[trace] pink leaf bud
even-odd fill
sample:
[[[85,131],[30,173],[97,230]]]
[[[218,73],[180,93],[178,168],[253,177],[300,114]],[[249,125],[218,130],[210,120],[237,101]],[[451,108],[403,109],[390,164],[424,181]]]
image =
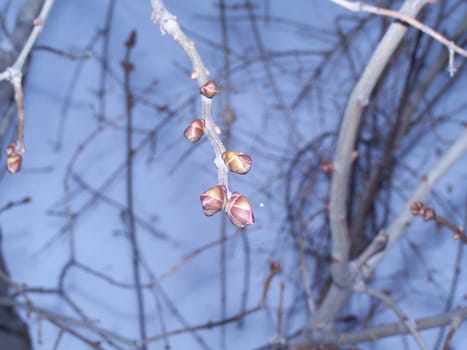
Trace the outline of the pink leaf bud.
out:
[[[230,198],[227,202],[226,207],[226,212],[232,224],[240,228],[244,227],[247,225],[254,223],[254,216],[252,210],[251,205],[248,199],[237,192],[233,192]]]
[[[22,163],[22,156],[21,154],[17,152],[17,148],[15,144],[11,144],[6,147],[5,152],[7,155],[7,165],[6,163],[7,171],[13,174],[14,174],[20,171]]]
[[[219,89],[214,81],[211,80],[207,82],[202,86],[200,88],[200,93],[204,96],[210,98],[214,97],[216,95],[219,93]]]
[[[227,191],[225,185],[218,185],[210,188],[200,195],[200,198],[202,206],[203,212],[206,216],[210,216],[224,209],[226,203],[227,195]]]
[[[222,154],[222,158],[225,164],[229,170],[235,173],[240,174],[244,174],[248,173],[251,168],[252,160],[250,156],[246,154],[239,152],[231,151],[227,151]]]
[[[335,165],[331,162],[325,162],[321,164],[320,164],[319,168],[324,172],[334,172],[336,170]]]
[[[194,143],[195,142],[196,142],[203,136],[204,132],[204,127],[205,125],[204,120],[199,119],[195,119],[197,120],[192,121],[190,125],[185,129],[184,134],[185,138],[189,141]]]
[[[412,202],[410,206],[411,214],[414,215],[421,215],[423,214],[425,210],[425,206],[423,202],[419,201],[415,201],[417,202]]]
[[[11,173],[12,174],[14,174],[20,171],[22,163],[22,156],[19,154],[14,153],[7,156],[7,171]]]
[[[432,220],[436,218],[436,213],[434,209],[432,208],[426,208],[423,213],[423,217],[424,221],[428,221]]]

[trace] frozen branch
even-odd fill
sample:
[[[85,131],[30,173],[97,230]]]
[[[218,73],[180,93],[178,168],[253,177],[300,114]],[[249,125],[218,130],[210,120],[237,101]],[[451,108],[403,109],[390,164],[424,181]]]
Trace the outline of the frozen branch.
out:
[[[169,34],[180,46],[185,52],[192,64],[193,70],[192,77],[197,79],[198,85],[200,87],[204,86],[208,81],[209,72],[204,63],[193,41],[186,36],[177,21],[177,17],[169,12],[166,8],[162,0],[150,0],[153,8],[152,20],[160,25],[161,34]],[[205,122],[205,131],[212,146],[215,152],[215,163],[218,173],[218,181],[220,185],[225,185],[229,194],[230,192],[228,185],[228,170],[222,158],[222,154],[226,151],[226,149],[218,134],[218,129],[213,120],[212,111],[212,100],[204,96],[201,96],[202,110],[202,116]]]
[[[22,86],[22,71],[27,58],[42,31],[43,26],[53,5],[55,0],[45,0],[39,15],[33,22],[34,26],[20,53],[12,66],[5,69],[0,75],[0,81],[7,80],[11,83],[14,89],[14,96],[18,111],[17,116],[17,131],[16,142],[7,147],[7,168],[10,173],[16,173],[21,169],[22,157],[25,151],[24,142],[24,106]]]
[[[180,45],[187,55],[193,66],[191,79],[197,79],[201,95],[202,119],[194,120],[184,133],[186,138],[191,142],[197,142],[205,132],[215,153],[214,161],[218,175],[218,185],[211,188],[202,193],[200,197],[204,214],[209,217],[220,211],[225,211],[231,222],[235,226],[242,228],[254,222],[254,217],[250,202],[246,197],[237,192],[230,192],[228,180],[229,171],[239,174],[246,174],[250,170],[252,161],[250,156],[240,152],[228,151],[219,136],[221,132],[219,127],[213,122],[212,107],[212,98],[220,91],[214,81],[208,79],[208,72],[194,43],[184,34],[177,21],[177,17],[170,13],[165,7],[162,0],[150,0],[153,8],[152,20],[160,25],[162,34],[168,33]]]

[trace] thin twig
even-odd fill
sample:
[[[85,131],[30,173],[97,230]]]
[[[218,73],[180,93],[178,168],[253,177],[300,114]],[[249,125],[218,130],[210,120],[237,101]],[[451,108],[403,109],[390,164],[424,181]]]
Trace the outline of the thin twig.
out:
[[[450,344],[453,337],[458,328],[462,325],[463,321],[462,319],[458,317],[454,317],[452,320],[451,325],[450,327],[443,346],[443,350],[449,350],[450,348]]]
[[[102,32],[101,65],[99,81],[98,97],[99,99],[99,107],[98,120],[102,120],[106,118],[107,111],[106,106],[106,95],[107,91],[106,87],[109,62],[109,44],[115,6],[116,0],[110,0],[107,11],[104,28]]]
[[[23,197],[25,198],[15,201],[10,201],[7,203],[2,207],[0,207],[0,215],[4,212],[14,207],[19,206],[30,203],[31,202],[31,198],[29,197]]]
[[[281,266],[279,261],[272,261],[270,265],[270,272],[264,284],[263,289],[262,296],[260,304],[262,308],[265,308],[267,303],[266,302],[267,297],[270,286],[273,279],[275,275],[279,274],[281,271]]]
[[[133,95],[130,84],[130,75],[134,67],[130,60],[131,52],[135,45],[136,41],[136,32],[132,30],[125,44],[126,48],[125,58],[122,64],[124,72],[124,84],[126,99],[126,112],[127,116],[126,133],[126,155],[127,159],[126,178],[127,221],[128,231],[131,245],[133,274],[136,296],[138,312],[138,321],[141,341],[146,338],[146,326],[145,317],[144,298],[141,283],[141,279],[139,266],[140,262],[139,258],[140,254],[138,244],[133,199],[134,194],[133,187],[134,172],[133,165],[134,161],[133,140],[133,112],[134,102]],[[145,350],[148,348],[143,343],[140,350]]]
[[[299,267],[301,274],[303,282],[303,287],[304,289],[309,313],[312,314],[316,311],[316,307],[311,290],[311,283],[309,277],[309,272],[307,268],[306,261],[305,250],[304,246],[305,244],[305,240],[302,232],[298,243],[299,247]]]
[[[378,299],[384,303],[388,307],[398,316],[401,322],[410,332],[419,346],[423,350],[429,350],[429,347],[420,335],[416,328],[416,325],[390,297],[384,293],[378,291],[370,288],[364,285],[360,285],[355,288],[356,291],[364,293],[374,297]]]
[[[53,53],[59,56],[61,56],[67,58],[71,60],[85,60],[91,57],[91,52],[90,50],[86,50],[82,53],[74,53],[59,49],[50,46],[42,45],[36,45],[33,50],[45,51]]]
[[[195,326],[185,327],[167,332],[166,333],[149,337],[142,342],[147,345],[148,343],[156,341],[162,338],[170,337],[176,335],[199,330],[206,329],[211,329],[217,327],[234,322],[236,322],[240,319],[257,312],[263,309],[260,305],[249,309],[244,312],[218,321],[209,321],[203,324],[197,325]]]

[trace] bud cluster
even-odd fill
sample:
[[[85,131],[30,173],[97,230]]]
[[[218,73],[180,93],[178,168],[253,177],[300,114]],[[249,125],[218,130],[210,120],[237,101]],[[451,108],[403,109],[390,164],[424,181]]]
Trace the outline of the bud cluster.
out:
[[[436,218],[436,213],[434,209],[426,207],[424,203],[420,201],[416,201],[416,202],[411,203],[410,210],[411,210],[411,214],[415,216],[422,216],[424,220],[424,221],[428,221],[432,220]]]
[[[221,211],[225,211],[231,222],[235,226],[241,228],[247,225],[254,223],[254,217],[251,205],[248,199],[244,196],[237,192],[231,193],[225,185],[221,184],[212,187],[203,192],[200,197],[203,213],[207,216],[211,216]],[[222,153],[221,157],[225,167],[234,173],[241,174],[246,174],[251,170],[252,160],[250,156],[241,152],[233,151],[226,151]],[[184,131],[184,135],[187,140],[193,143],[199,141],[204,134],[206,129],[206,124],[204,119],[194,119]],[[210,99],[219,93],[219,89],[215,82],[211,80],[200,87],[200,93],[205,97]],[[216,134],[220,134],[220,130],[215,130]]]
[[[229,218],[232,224],[240,228],[244,227],[247,225],[254,223],[254,217],[251,205],[248,199],[244,196],[237,192],[233,192],[228,198],[226,187],[223,185],[218,185],[208,189],[200,195],[200,198],[203,212],[206,216],[210,216],[220,211],[224,210]]]

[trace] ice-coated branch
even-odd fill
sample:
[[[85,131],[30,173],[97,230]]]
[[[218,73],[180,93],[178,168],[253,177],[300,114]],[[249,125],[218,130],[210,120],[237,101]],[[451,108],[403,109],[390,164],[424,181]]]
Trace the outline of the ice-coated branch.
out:
[[[11,83],[14,89],[14,96],[18,111],[17,116],[17,134],[15,143],[10,144],[6,149],[7,157],[7,170],[11,173],[15,173],[20,170],[22,162],[22,157],[25,151],[24,142],[24,106],[22,86],[22,71],[27,58],[42,31],[43,26],[53,5],[55,0],[45,0],[39,15],[33,22],[33,28],[20,53],[12,66],[7,68],[2,72],[0,74],[0,81],[7,80]]]
[[[162,0],[150,0],[153,8],[152,20],[160,25],[161,34],[169,34],[179,45],[184,51],[188,57],[192,65],[193,69],[192,77],[196,79],[200,88],[208,82],[209,72],[204,63],[193,41],[186,36],[177,21],[177,17],[168,11]],[[228,192],[230,192],[228,186],[228,170],[221,158],[223,154],[226,150],[224,145],[218,134],[218,129],[213,120],[212,113],[212,99],[201,95],[202,111],[202,116],[205,122],[204,129],[213,148],[216,156],[215,160],[215,164],[218,171],[218,180],[220,185],[226,186]]]
[[[214,161],[218,175],[218,185],[210,188],[201,194],[200,198],[204,214],[210,216],[220,211],[225,211],[233,225],[241,228],[254,222],[254,218],[251,205],[248,199],[237,192],[230,191],[228,177],[229,171],[240,174],[246,174],[251,168],[251,157],[242,153],[227,150],[220,137],[220,128],[214,123],[212,112],[212,98],[220,91],[214,81],[208,79],[209,73],[193,41],[186,36],[177,21],[177,17],[168,11],[162,0],[150,0],[153,10],[151,18],[155,23],[159,24],[162,34],[169,34],[181,47],[189,58],[193,69],[191,78],[197,80],[201,95],[201,112],[202,119],[195,119],[185,131],[184,135],[191,142],[197,142],[205,132],[215,153]]]

